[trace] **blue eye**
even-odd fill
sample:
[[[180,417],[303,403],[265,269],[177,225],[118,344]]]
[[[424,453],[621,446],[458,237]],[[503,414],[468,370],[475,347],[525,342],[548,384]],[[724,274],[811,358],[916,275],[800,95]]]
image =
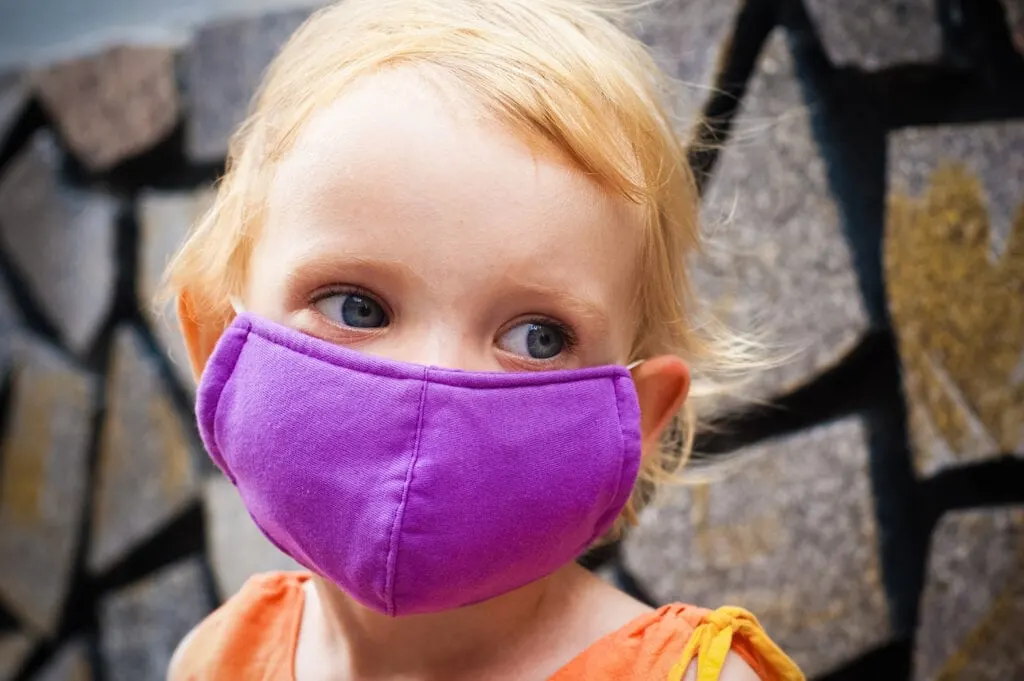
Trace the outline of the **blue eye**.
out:
[[[533,359],[544,360],[554,358],[562,352],[568,344],[567,334],[556,325],[534,322],[517,325],[505,333],[499,340],[499,347],[508,352]]]
[[[341,325],[356,328],[368,329],[386,327],[389,322],[388,316],[382,305],[368,295],[353,292],[330,295],[316,302],[315,306],[327,318]]]

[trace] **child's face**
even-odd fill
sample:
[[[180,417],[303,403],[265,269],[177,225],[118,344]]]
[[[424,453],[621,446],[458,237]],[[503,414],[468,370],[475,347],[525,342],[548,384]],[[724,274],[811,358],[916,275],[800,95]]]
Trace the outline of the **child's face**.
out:
[[[480,371],[512,371],[578,367],[627,361],[637,322],[633,306],[641,228],[639,209],[609,195],[553,153],[537,153],[456,97],[443,95],[413,70],[400,69],[365,78],[312,118],[278,169],[271,189],[265,227],[252,252],[245,303],[251,311],[323,339],[394,360]]]

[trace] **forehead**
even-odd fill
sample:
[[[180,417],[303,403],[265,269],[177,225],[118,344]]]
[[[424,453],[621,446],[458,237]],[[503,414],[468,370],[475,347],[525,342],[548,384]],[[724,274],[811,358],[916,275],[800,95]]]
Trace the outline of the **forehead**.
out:
[[[396,69],[358,80],[337,100],[313,116],[276,171],[269,198],[265,244],[282,260],[335,255],[399,262],[429,285],[459,284],[485,288],[503,277],[548,287],[572,287],[616,305],[615,289],[631,289],[641,232],[640,208],[612,196],[553,150],[527,144],[450,89],[427,80],[411,69]]]

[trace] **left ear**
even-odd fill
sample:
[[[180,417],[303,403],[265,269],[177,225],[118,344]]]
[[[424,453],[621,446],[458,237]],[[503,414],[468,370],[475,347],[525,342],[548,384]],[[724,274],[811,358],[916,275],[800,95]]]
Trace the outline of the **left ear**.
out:
[[[674,356],[666,355],[649,359],[633,369],[632,374],[641,412],[641,429],[643,449],[645,454],[658,445],[662,434],[681,409],[688,395],[690,386],[690,370],[683,360]]]

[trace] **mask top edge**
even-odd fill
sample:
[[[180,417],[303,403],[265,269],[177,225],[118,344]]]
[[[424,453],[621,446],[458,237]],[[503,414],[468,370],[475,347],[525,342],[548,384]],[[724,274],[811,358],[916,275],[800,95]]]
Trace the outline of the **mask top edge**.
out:
[[[528,372],[480,372],[415,364],[367,354],[328,342],[250,313],[242,313],[237,316],[231,326],[269,342],[321,361],[354,370],[377,375],[414,380],[424,380],[449,386],[481,389],[517,386],[536,386],[597,379],[631,377],[629,369],[620,365],[607,365],[574,369]]]

